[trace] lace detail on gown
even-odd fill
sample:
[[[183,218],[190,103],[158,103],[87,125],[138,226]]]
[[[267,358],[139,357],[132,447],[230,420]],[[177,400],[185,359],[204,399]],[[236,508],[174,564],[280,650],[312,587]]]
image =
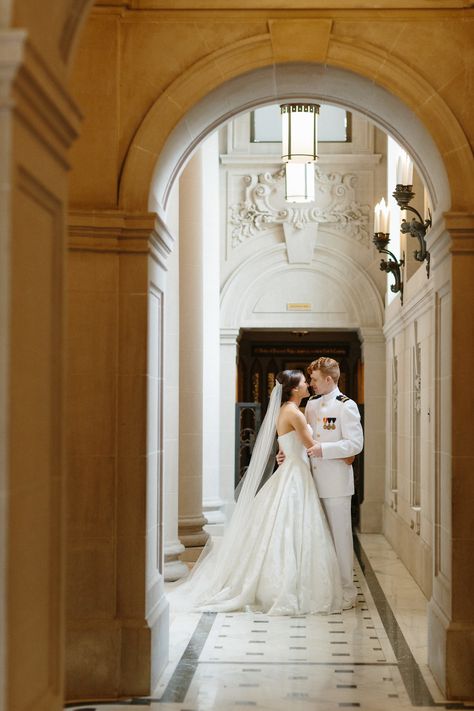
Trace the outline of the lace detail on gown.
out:
[[[268,480],[253,499],[246,522],[246,529],[227,546],[225,533],[221,544],[208,546],[189,578],[177,586],[169,595],[172,608],[223,612],[249,609],[273,615],[289,615],[311,613],[327,613],[340,611],[342,606],[342,591],[338,566],[331,535],[314,485],[304,444],[299,439],[296,432],[292,431],[278,438],[286,456],[285,461]]]

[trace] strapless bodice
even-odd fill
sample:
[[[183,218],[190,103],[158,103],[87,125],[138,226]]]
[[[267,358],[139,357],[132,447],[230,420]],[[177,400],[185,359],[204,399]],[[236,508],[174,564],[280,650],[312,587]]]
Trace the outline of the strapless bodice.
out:
[[[281,449],[285,454],[286,457],[297,457],[307,461],[306,447],[299,437],[296,431],[294,430],[279,436],[278,437],[278,441]],[[308,423],[308,428],[312,434],[312,429]]]

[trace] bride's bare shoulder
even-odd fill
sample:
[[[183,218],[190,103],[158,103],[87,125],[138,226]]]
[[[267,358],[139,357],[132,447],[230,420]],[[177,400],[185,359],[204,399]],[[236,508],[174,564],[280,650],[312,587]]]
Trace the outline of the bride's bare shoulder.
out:
[[[301,421],[301,419],[305,421],[304,415],[294,403],[285,403],[281,406],[277,424],[277,432],[279,436],[281,436],[297,429]]]

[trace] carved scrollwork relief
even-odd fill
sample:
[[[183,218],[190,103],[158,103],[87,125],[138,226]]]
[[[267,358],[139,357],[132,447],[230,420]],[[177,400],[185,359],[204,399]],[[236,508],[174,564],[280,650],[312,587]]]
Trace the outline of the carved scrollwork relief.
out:
[[[310,223],[328,224],[361,243],[370,246],[368,227],[369,223],[369,206],[359,204],[356,199],[355,192],[358,177],[352,173],[323,173],[316,165],[315,170],[315,203],[303,206],[289,206],[284,200],[284,167],[272,174],[268,172],[244,176],[244,200],[230,207],[230,218],[232,247],[236,247],[265,230],[277,224],[287,224],[300,230]]]

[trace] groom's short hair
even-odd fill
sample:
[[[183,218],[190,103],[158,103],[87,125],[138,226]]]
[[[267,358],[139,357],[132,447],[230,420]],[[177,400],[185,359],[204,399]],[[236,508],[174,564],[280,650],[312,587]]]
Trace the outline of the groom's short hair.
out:
[[[340,376],[340,370],[339,365],[337,361],[331,358],[327,357],[321,357],[311,362],[307,369],[307,372],[310,377],[314,370],[318,370],[325,376],[330,376],[333,380],[335,384],[337,384]]]

